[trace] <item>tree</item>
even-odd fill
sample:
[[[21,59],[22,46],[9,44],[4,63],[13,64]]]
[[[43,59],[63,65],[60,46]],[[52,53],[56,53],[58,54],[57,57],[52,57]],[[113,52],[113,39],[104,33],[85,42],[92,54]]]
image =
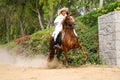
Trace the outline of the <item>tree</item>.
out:
[[[118,1],[116,0],[99,0],[99,8],[103,7],[104,4],[109,4],[107,3]]]
[[[99,7],[100,9],[103,5],[103,0],[99,0]]]

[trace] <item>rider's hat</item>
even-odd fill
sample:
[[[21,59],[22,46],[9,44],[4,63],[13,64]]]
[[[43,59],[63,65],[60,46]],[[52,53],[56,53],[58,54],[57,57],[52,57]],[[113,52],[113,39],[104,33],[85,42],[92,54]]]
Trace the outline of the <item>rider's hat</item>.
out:
[[[68,8],[64,8],[66,7],[59,9],[58,11],[58,15],[60,15],[62,11],[64,11],[68,12]]]

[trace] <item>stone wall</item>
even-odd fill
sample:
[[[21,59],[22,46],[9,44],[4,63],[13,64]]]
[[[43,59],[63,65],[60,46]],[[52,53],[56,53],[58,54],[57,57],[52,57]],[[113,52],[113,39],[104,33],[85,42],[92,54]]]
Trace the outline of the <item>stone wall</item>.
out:
[[[98,22],[99,36],[99,54],[101,59],[102,59],[105,64],[110,65],[116,65],[120,66],[120,11],[113,11],[115,12],[111,12],[107,14],[103,15],[98,18]]]

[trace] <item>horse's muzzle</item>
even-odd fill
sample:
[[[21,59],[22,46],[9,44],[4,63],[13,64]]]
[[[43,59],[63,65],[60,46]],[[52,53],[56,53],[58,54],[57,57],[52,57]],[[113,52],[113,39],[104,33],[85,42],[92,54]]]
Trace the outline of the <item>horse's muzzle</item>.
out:
[[[72,25],[73,29],[74,27],[76,24],[77,23],[73,23]]]
[[[74,27],[76,24],[77,23],[73,23]]]

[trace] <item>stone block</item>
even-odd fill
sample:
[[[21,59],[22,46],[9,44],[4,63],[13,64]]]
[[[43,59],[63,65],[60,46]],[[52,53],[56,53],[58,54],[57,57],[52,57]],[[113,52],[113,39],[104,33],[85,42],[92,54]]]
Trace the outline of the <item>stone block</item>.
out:
[[[120,58],[120,50],[117,50],[116,53],[117,54],[116,57],[119,58]]]
[[[116,26],[115,30],[116,32],[120,32],[120,22],[116,22],[115,25]]]
[[[120,31],[116,31],[116,40],[119,40],[120,42]]]
[[[118,66],[120,66],[120,58],[117,58],[117,62],[116,60]]]
[[[116,40],[116,50],[119,51],[120,49],[120,40]]]
[[[99,23],[98,21],[98,28],[99,30],[98,29],[99,35],[99,53],[100,57],[103,61],[105,64],[110,65],[116,65],[120,66],[120,11],[113,11],[115,12],[111,12],[107,14],[100,16],[98,19]]]

